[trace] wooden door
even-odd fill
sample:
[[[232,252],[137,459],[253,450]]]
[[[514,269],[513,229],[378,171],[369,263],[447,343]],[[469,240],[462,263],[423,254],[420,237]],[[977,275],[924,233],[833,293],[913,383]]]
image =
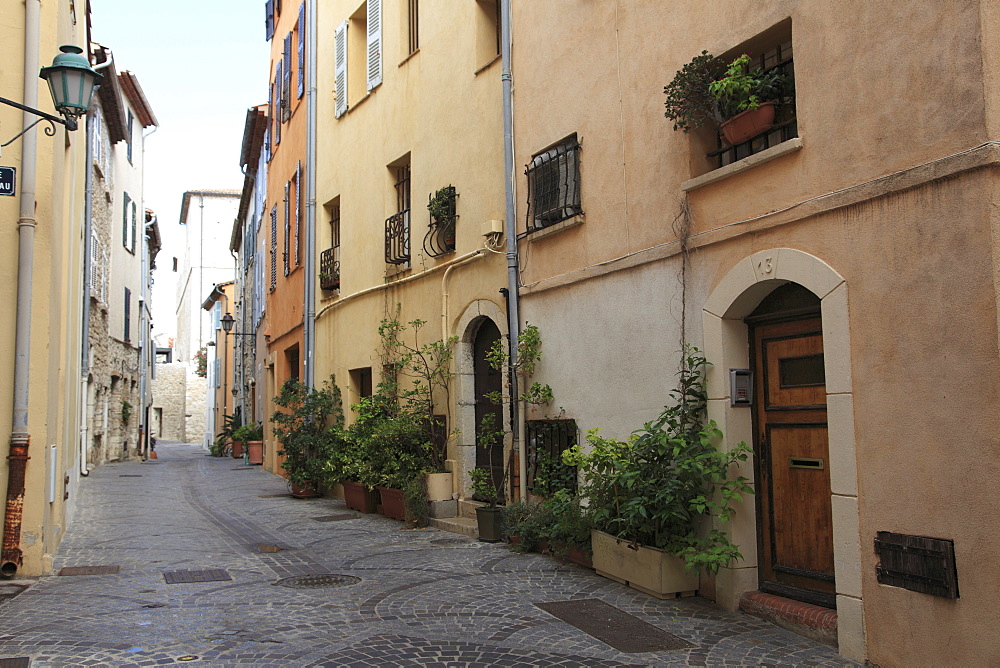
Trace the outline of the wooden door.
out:
[[[491,476],[498,488],[503,477],[503,444],[501,439],[491,443],[482,443],[479,432],[484,415],[493,414],[497,431],[503,427],[503,419],[502,406],[496,404],[485,397],[489,393],[502,391],[502,371],[493,369],[485,357],[501,336],[499,329],[491,320],[485,320],[476,333],[473,347],[474,365],[476,444],[476,468],[487,468],[491,470]],[[501,501],[503,496],[501,489]]]
[[[821,322],[818,317],[804,320],[758,325],[752,329],[757,399],[755,403],[755,443],[760,519],[759,571],[761,590],[829,607],[835,607],[835,593],[831,496],[827,431],[825,376]]]

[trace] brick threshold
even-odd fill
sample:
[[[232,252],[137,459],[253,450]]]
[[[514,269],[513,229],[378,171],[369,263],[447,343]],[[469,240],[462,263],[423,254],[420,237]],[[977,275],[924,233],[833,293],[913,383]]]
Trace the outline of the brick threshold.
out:
[[[837,634],[837,612],[834,610],[758,591],[746,592],[740,599],[739,610],[768,621],[793,632],[823,643],[836,649],[838,645]]]

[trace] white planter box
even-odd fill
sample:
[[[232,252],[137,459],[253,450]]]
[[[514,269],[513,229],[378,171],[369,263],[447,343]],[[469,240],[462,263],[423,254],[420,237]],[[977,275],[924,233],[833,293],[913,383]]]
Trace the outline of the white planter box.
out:
[[[427,475],[427,483],[428,501],[432,502],[437,501],[451,501],[453,492],[452,485],[453,475],[450,471],[444,473],[432,473]]]
[[[698,573],[685,571],[685,560],[658,549],[639,546],[638,550],[630,548],[628,542],[596,530],[592,530],[593,565],[598,574],[630,586],[645,593],[661,598],[674,598],[680,596],[694,596],[697,592],[700,581]]]

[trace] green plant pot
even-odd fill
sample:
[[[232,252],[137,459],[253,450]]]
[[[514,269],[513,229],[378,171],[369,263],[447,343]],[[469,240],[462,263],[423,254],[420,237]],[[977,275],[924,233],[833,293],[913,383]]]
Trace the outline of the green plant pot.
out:
[[[501,518],[501,508],[480,507],[476,507],[479,541],[492,543],[500,541],[502,537]]]

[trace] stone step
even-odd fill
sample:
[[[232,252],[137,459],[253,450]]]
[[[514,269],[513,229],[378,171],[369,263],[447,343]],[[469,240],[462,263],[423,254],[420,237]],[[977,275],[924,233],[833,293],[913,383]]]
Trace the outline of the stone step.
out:
[[[451,518],[429,518],[429,525],[435,528],[453,533],[465,535],[478,539],[478,524],[476,519],[465,517],[453,517]]]
[[[481,507],[485,507],[487,504],[481,502],[470,500],[463,500],[458,500],[458,516],[475,519],[476,517],[476,508]]]

